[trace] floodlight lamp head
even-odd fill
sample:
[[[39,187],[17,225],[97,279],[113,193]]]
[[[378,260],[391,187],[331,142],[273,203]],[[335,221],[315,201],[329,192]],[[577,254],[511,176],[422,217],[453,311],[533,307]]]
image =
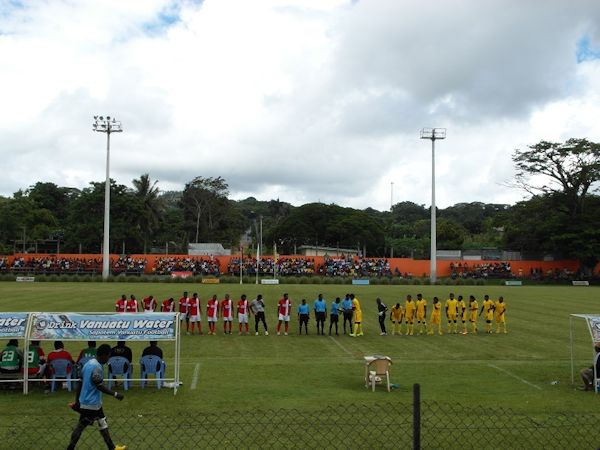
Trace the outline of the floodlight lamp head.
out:
[[[103,118],[105,117],[101,116],[99,117],[100,121],[103,121],[105,119]]]
[[[422,128],[420,134],[420,138],[423,139],[431,139],[433,136],[433,128]]]

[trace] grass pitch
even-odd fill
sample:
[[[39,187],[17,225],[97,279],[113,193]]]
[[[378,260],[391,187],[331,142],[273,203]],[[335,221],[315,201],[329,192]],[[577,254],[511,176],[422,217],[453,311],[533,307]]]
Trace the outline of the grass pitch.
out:
[[[123,402],[105,399],[106,414],[142,414],[158,412],[177,418],[212,411],[250,411],[282,408],[309,411],[328,406],[352,403],[373,404],[410,402],[412,383],[421,383],[422,399],[452,404],[508,407],[531,416],[561,412],[585,413],[596,410],[600,396],[575,390],[571,382],[569,342],[569,313],[600,313],[597,287],[407,286],[287,285],[273,286],[241,285],[202,285],[163,283],[23,283],[2,282],[0,286],[0,311],[114,311],[114,301],[122,294],[135,294],[139,299],[150,294],[161,300],[172,296],[177,300],[185,290],[199,293],[204,309],[209,295],[229,293],[235,301],[245,292],[251,300],[258,292],[265,296],[270,336],[238,336],[236,321],[233,335],[223,335],[220,321],[217,336],[182,336],[181,377],[183,384],[176,397],[170,389],[131,389]],[[389,308],[408,294],[422,293],[430,305],[434,295],[445,301],[450,291],[464,296],[475,295],[480,303],[486,292],[494,299],[503,294],[508,306],[507,319],[509,334],[482,334],[484,324],[480,317],[480,335],[379,336],[375,299],[380,296]],[[299,336],[295,313],[292,319],[289,336],[276,336],[276,301],[287,291],[296,306],[303,297],[311,304],[320,292],[329,301],[351,290],[360,299],[363,310],[365,337],[355,338],[343,335],[340,321],[340,336],[317,336],[313,314],[309,326],[309,336]],[[28,397],[16,391],[0,392],[0,414],[68,414],[66,404],[74,395],[65,391],[47,395],[35,387]],[[400,387],[389,394],[381,387],[373,394],[363,386],[363,355],[382,354],[392,357],[391,381]],[[575,382],[579,386],[579,369],[591,364],[592,350],[586,323],[580,319],[574,322]],[[173,373],[173,344],[163,343],[169,376]],[[144,345],[132,343],[136,378],[139,370],[136,363]],[[75,356],[83,344],[68,342],[67,347]],[[43,343],[47,354],[52,343]]]

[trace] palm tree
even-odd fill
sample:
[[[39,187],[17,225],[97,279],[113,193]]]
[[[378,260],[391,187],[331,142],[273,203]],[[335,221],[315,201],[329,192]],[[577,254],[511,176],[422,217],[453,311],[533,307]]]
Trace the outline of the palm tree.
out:
[[[146,246],[148,237],[159,225],[164,207],[159,195],[160,191],[157,186],[158,180],[151,182],[149,175],[150,174],[146,173],[141,175],[139,179],[132,180],[135,190],[134,194],[139,200],[141,208],[141,214],[138,221],[138,225],[144,237],[144,253],[146,253]]]

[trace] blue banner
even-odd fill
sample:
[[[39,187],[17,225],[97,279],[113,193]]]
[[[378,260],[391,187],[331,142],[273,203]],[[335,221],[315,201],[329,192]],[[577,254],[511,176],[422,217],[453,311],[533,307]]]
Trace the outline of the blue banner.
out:
[[[92,340],[175,340],[175,327],[176,313],[98,314],[59,313],[38,313],[34,315],[30,336],[30,340],[81,340],[85,341]]]
[[[0,337],[20,338],[25,336],[27,321],[29,313],[0,313]]]

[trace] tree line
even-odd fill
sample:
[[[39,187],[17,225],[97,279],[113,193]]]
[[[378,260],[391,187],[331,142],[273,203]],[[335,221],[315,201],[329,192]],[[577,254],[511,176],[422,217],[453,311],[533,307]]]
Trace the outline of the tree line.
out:
[[[260,201],[252,197],[237,201],[229,198],[229,187],[225,178],[199,176],[186,183],[182,191],[160,191],[157,181],[153,181],[148,174],[143,174],[128,186],[111,181],[111,253],[165,252],[167,245],[169,253],[186,253],[189,242],[218,242],[237,251],[241,237],[246,237],[252,247],[256,244],[259,233],[258,221],[262,221],[264,254],[276,245],[279,253],[291,254],[302,244],[359,249],[369,256],[429,258],[430,208],[407,200],[394,204],[390,211],[380,211],[370,208],[362,210],[332,204],[312,203],[297,207],[279,200]],[[440,250],[499,248],[518,251],[538,257],[550,253],[556,257],[577,259],[590,269],[598,262],[600,253],[600,198],[595,191],[600,177],[600,145],[583,139],[570,139],[562,143],[540,142],[512,154],[517,173],[512,184],[528,193],[528,197],[513,205],[476,202],[457,204],[437,211],[437,243]],[[55,246],[62,253],[97,253],[101,251],[104,203],[104,182],[91,182],[87,188],[77,189],[41,181],[8,197],[0,197],[0,251],[5,254],[15,251],[51,251]]]

